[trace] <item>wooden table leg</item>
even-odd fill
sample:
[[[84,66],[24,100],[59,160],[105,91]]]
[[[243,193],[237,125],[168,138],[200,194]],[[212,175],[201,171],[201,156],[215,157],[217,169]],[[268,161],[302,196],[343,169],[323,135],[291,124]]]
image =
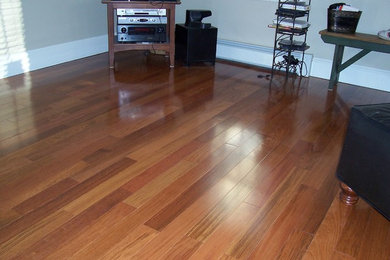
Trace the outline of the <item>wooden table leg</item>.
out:
[[[174,68],[175,62],[175,7],[173,6],[174,7],[170,9],[169,14],[169,42],[169,54],[170,64],[170,68]]]
[[[330,79],[328,88],[329,90],[333,90],[333,87],[338,83],[340,71],[340,67],[342,62],[344,50],[344,46],[342,45],[335,45],[335,49],[334,53],[333,62]]]
[[[114,51],[109,51],[109,67],[112,69],[114,69]]]
[[[108,29],[108,42],[109,62],[109,66],[110,68],[114,68],[114,24],[114,9],[112,5],[110,4],[107,5]]]
[[[340,183],[341,190],[340,193],[340,199],[344,204],[348,205],[352,205],[356,204],[359,199],[358,195],[348,186],[345,184],[341,182]]]

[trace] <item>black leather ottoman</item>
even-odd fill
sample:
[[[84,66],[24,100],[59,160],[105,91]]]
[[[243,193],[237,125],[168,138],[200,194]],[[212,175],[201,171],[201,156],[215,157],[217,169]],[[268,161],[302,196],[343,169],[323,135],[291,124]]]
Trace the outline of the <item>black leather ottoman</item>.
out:
[[[382,104],[354,106],[351,111],[349,124],[336,175],[342,183],[340,197],[346,204],[353,204],[357,202],[358,196],[362,198],[370,204],[388,219],[390,220],[390,103]]]

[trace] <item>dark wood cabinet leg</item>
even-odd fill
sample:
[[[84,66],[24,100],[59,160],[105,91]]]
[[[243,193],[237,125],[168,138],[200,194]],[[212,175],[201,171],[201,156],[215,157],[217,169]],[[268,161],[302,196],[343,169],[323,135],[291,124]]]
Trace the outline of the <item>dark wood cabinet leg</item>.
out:
[[[340,183],[341,190],[340,193],[340,199],[344,204],[348,205],[352,205],[356,204],[359,199],[358,195],[348,186],[345,184],[341,182]]]

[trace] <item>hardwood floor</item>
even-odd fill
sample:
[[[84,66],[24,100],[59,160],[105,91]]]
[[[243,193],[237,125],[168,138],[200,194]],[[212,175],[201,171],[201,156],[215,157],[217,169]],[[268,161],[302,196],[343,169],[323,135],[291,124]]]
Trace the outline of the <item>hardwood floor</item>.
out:
[[[170,71],[165,57],[134,52],[118,54],[116,71],[109,70],[107,53],[21,75],[0,80],[0,259],[303,259],[390,259],[390,222],[361,200],[353,207],[345,206],[338,201],[338,184],[335,174],[351,105],[390,102],[390,93],[342,84],[333,93],[327,90],[328,81],[314,78],[290,78],[286,83],[283,76],[276,75],[272,81],[256,76],[270,73],[254,67],[220,61],[213,66],[177,67]]]

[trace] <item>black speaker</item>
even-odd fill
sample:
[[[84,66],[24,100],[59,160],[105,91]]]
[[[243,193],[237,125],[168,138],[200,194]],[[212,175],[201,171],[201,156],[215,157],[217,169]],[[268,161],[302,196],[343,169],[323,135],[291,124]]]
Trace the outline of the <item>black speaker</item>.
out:
[[[211,62],[214,66],[216,56],[217,28],[207,23],[202,23],[202,19],[211,15],[211,11],[207,10],[186,10],[186,20],[185,24],[177,24],[176,27],[175,38],[176,52],[175,54],[177,59],[182,60],[187,66],[195,62]]]
[[[176,58],[183,61],[187,66],[195,62],[211,62],[214,66],[215,62],[216,54],[217,32],[217,28],[212,26],[208,28],[198,28],[188,27],[183,24],[176,24],[176,41],[175,45],[176,51]]]

